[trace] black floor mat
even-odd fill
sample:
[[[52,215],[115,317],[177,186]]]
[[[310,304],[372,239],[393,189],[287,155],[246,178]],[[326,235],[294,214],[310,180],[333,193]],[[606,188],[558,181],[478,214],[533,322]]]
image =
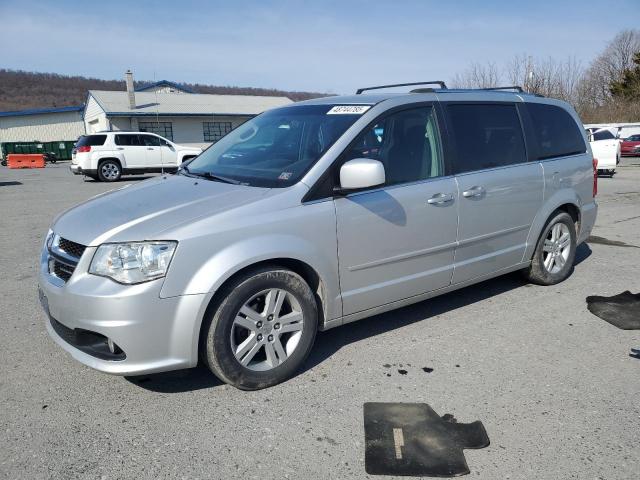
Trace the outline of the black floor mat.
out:
[[[464,448],[482,448],[489,445],[489,439],[482,423],[478,421],[468,424],[459,424],[453,416],[448,414],[441,417],[427,404],[398,403],[364,403],[365,454],[365,469],[368,474],[375,475],[428,476],[448,477],[469,474],[469,469],[463,452]]]
[[[633,294],[629,291],[610,297],[596,296],[590,296],[586,298],[588,310],[595,315],[621,329],[630,330],[640,329],[640,294]]]

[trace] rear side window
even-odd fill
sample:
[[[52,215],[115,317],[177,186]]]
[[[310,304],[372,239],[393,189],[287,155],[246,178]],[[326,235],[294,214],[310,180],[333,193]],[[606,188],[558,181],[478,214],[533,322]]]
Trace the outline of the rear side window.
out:
[[[107,137],[106,135],[90,135],[86,136],[81,136],[76,144],[76,147],[87,146],[99,146],[104,145]]]
[[[582,153],[586,152],[586,146],[583,139],[581,131],[573,118],[568,112],[561,108],[554,105],[527,103],[527,109],[530,115],[539,150],[538,155],[538,159],[546,159]]]
[[[615,139],[615,137],[612,132],[606,129],[603,130],[595,131],[593,135],[593,137],[594,141]]]
[[[140,146],[141,144],[138,135],[119,134],[115,135],[115,145],[128,146]]]
[[[142,145],[149,146],[160,146],[160,138],[155,136],[149,135],[139,135],[140,141]]]
[[[460,173],[523,163],[527,161],[523,134],[517,110],[514,104],[448,104],[447,110],[457,153],[454,171]]]

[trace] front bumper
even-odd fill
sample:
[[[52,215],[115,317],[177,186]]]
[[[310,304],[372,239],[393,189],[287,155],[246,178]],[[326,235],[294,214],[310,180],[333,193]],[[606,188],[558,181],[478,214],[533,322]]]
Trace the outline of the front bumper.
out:
[[[132,375],[157,372],[197,366],[198,357],[198,339],[201,319],[206,305],[205,295],[190,295],[165,298],[159,298],[163,279],[136,285],[121,285],[109,279],[88,274],[88,267],[96,248],[87,247],[71,277],[65,282],[49,273],[47,248],[42,253],[39,280],[39,294],[47,316],[46,324],[49,335],[64,349],[83,364],[104,372],[119,375]],[[124,355],[102,355],[105,351],[104,345],[95,348],[95,340],[103,337],[109,338],[121,349]],[[93,347],[89,346],[76,338],[88,338],[93,341]]]

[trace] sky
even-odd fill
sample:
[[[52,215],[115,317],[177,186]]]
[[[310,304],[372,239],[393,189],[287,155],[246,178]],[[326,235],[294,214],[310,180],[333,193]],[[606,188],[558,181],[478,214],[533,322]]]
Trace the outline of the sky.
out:
[[[447,81],[474,62],[504,64],[515,55],[526,54],[541,58],[565,59],[570,56],[587,65],[620,30],[639,27],[640,0],[620,0],[609,2],[584,0],[520,2],[516,1],[344,0],[340,1],[248,0],[205,1],[199,0],[139,0],[98,2],[62,0],[41,1],[23,0],[0,0],[0,68],[78,75],[107,79],[119,79],[131,68],[136,79],[257,87],[336,93],[349,93],[362,86],[441,79]]]

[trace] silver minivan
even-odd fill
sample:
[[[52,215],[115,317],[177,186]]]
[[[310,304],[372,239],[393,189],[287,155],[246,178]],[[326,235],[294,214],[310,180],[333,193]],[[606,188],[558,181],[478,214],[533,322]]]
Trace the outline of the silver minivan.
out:
[[[294,375],[311,350],[317,330],[324,330],[423,300],[509,272],[522,270],[530,281],[546,286],[563,281],[571,272],[577,245],[587,238],[596,220],[596,179],[592,154],[578,116],[567,103],[513,90],[451,90],[438,82],[437,88],[421,88],[408,93],[366,94],[321,98],[267,111],[238,127],[171,176],[161,176],[99,196],[62,213],[52,224],[41,253],[40,298],[47,315],[47,329],[54,340],[80,362],[109,374],[130,375],[193,367],[201,360],[222,380],[247,391],[274,385]]]

